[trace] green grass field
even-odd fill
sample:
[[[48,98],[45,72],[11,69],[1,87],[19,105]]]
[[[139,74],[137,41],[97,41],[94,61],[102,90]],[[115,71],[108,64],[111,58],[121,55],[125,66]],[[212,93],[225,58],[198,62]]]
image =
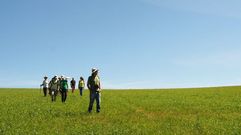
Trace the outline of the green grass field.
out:
[[[84,96],[80,98],[77,91],[73,94],[69,92],[67,101],[64,105],[60,100],[60,95],[57,99],[57,102],[53,103],[50,101],[50,97],[43,97],[39,90],[35,89],[0,89],[0,134],[18,134],[22,135],[27,134],[52,134],[122,134],[126,135],[133,134],[161,134],[165,135],[182,134],[188,135],[189,134],[201,135],[211,134],[236,135],[241,134],[241,87],[224,87],[222,88],[183,89],[161,90],[104,90],[102,93],[101,113],[95,113],[95,108],[91,114],[87,113],[89,94],[85,89]]]

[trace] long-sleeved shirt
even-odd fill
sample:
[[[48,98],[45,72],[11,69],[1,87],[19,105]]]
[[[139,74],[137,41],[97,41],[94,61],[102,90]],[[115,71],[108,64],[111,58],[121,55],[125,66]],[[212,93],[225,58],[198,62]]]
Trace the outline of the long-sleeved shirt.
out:
[[[44,88],[48,88],[49,87],[49,83],[48,80],[44,80],[42,84],[40,85],[43,86]]]
[[[53,89],[58,90],[59,86],[58,85],[58,80],[57,79],[55,80],[51,80],[50,85],[50,89]]]

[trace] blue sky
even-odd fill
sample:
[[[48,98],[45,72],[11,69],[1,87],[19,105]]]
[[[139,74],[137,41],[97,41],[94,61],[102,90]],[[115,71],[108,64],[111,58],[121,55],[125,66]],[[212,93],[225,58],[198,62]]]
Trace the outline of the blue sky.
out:
[[[86,80],[90,73],[91,67],[96,67],[100,69],[100,75],[104,88],[165,88],[188,87],[218,86],[225,85],[237,85],[241,83],[241,7],[240,9],[241,2],[237,0],[204,0],[200,1],[182,0],[97,0],[90,1],[84,0],[20,0],[2,0],[0,3],[0,45],[1,49],[0,58],[1,63],[0,70],[0,87],[38,87],[41,82],[44,75],[52,76],[61,74],[72,77],[78,78],[83,75]]]

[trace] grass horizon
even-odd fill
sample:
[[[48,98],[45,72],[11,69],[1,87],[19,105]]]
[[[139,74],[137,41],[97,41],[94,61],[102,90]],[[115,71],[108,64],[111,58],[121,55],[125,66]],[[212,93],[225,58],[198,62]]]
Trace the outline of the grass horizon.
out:
[[[222,86],[207,86],[191,87],[178,87],[162,88],[105,88],[101,90],[173,90],[188,89],[200,89],[215,88],[221,88],[236,87],[241,87],[241,85],[222,85],[224,86],[220,85]],[[29,88],[27,87],[28,88],[23,87],[0,87],[0,91],[2,89],[24,89],[39,90],[43,88],[30,87]],[[86,87],[85,90],[88,90]],[[78,90],[77,88],[76,90]]]

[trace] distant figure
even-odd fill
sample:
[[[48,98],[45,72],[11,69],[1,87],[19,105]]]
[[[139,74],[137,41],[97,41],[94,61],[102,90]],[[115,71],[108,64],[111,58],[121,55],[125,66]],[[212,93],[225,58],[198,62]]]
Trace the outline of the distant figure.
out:
[[[43,82],[40,86],[41,88],[43,85],[43,91],[45,98],[47,96],[48,86],[49,85],[48,78],[49,77],[45,76]]]
[[[71,81],[70,83],[71,83],[72,92],[73,94],[75,89],[76,83],[76,82],[73,77]]]
[[[52,102],[55,101],[56,101],[56,97],[58,92],[58,77],[56,76],[54,76],[51,80],[49,84],[50,92],[49,94],[51,95]]]
[[[80,95],[81,97],[85,86],[84,78],[82,77],[81,76],[79,82],[78,86],[80,93]]]
[[[92,74],[88,79],[87,86],[90,92],[90,101],[88,111],[90,114],[92,111],[92,109],[94,101],[96,100],[96,107],[97,109],[96,110],[98,114],[100,111],[101,94],[101,90],[100,79],[98,75],[98,70],[94,68],[92,70]]]
[[[63,78],[65,79],[62,79],[61,83],[61,87],[62,93],[61,91],[62,100],[63,104],[66,100],[67,98],[68,87],[68,83],[67,78]]]

